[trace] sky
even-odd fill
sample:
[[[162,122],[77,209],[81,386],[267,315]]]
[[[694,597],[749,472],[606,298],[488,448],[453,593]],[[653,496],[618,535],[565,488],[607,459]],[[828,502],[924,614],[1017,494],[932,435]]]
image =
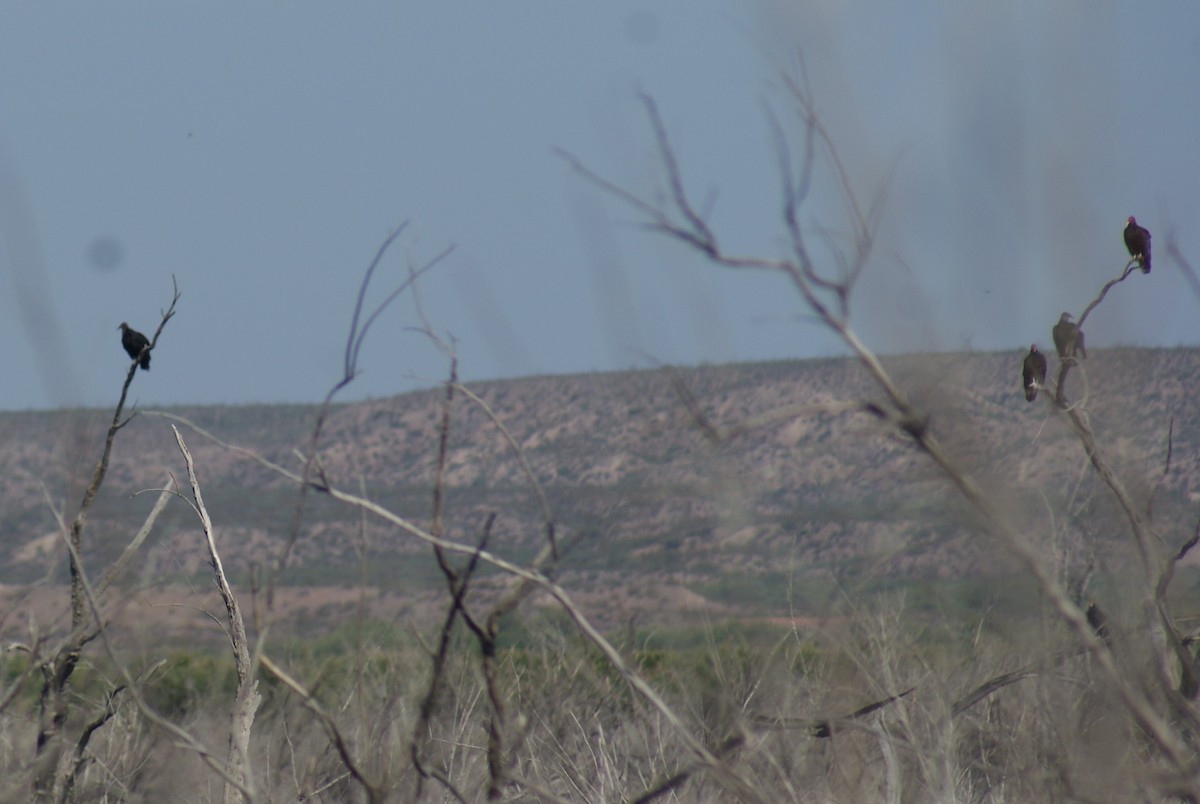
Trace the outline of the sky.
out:
[[[1121,231],[1131,213],[1155,234],[1156,267],[1116,288],[1087,322],[1088,346],[1200,344],[1200,299],[1166,249],[1169,238],[1200,267],[1200,7],[1193,3],[1002,3],[662,0],[635,2],[325,2],[176,4],[149,2],[5,3],[0,14],[0,272],[0,410],[113,405],[128,366],[117,324],[152,333],[177,281],[182,296],[131,396],[141,406],[319,401],[341,377],[346,340],[362,276],[385,238],[404,225],[366,291],[372,309],[416,267],[452,249],[418,284],[421,312],[438,335],[455,343],[464,380],[846,354],[779,276],[728,272],[643,227],[637,213],[574,173],[554,149],[567,150],[600,175],[647,199],[666,187],[639,92],[654,97],[691,193],[728,249],[769,257],[785,255],[778,161],[768,117],[782,121],[796,150],[803,137],[782,80],[804,72],[859,197],[887,189],[875,252],[852,296],[851,325],[879,352],[1027,349],[1067,310],[1077,314],[1126,263]],[[376,320],[342,400],[376,398],[435,385],[446,377],[447,359],[424,334],[411,295],[402,295]],[[843,203],[826,181],[817,185],[799,214],[807,233],[846,230]]]

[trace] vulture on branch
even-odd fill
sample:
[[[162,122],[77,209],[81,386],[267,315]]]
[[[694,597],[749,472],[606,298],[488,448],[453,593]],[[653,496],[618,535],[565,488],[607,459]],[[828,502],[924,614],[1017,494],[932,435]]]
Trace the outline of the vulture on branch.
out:
[[[1108,621],[1107,617],[1094,600],[1089,602],[1085,612],[1086,618],[1096,634],[1105,642],[1109,642]]]
[[[1059,357],[1063,359],[1074,358],[1077,354],[1082,359],[1086,359],[1086,351],[1084,343],[1084,334],[1072,320],[1071,314],[1063,312],[1058,323],[1052,329],[1052,335]]]
[[[150,351],[142,351],[149,346],[149,341],[145,335],[129,327],[127,323],[122,322],[118,327],[122,332],[122,346],[130,357],[136,360],[140,359],[140,365],[143,370],[149,370],[150,364]]]
[[[1032,344],[1029,353],[1024,357],[1022,374],[1025,397],[1029,403],[1034,401],[1040,388],[1044,383],[1047,371],[1047,362],[1045,356],[1038,351],[1036,344]]]
[[[1137,258],[1140,262],[1143,273],[1148,274],[1151,270],[1151,235],[1147,229],[1138,225],[1134,216],[1130,216],[1127,220],[1127,225],[1124,231],[1124,241],[1132,258]]]

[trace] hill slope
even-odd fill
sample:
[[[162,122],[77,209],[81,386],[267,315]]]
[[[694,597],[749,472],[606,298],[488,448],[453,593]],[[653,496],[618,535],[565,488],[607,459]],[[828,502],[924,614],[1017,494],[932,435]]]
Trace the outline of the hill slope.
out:
[[[861,366],[848,359],[829,359],[486,382],[472,388],[511,433],[545,492],[560,538],[571,546],[558,571],[566,584],[612,623],[637,612],[688,609],[770,615],[811,608],[862,584],[1004,574],[1007,558],[984,542],[966,510],[924,457],[870,416],[831,409],[837,402],[878,399]],[[962,466],[1020,517],[1031,537],[1048,545],[1086,538],[1122,550],[1123,525],[1090,473],[1081,447],[1044,399],[1026,405],[1019,384],[1019,353],[897,357],[886,361]],[[1163,535],[1172,545],[1190,534],[1191,495],[1200,490],[1200,404],[1188,390],[1200,384],[1200,349],[1095,351],[1086,363],[1086,406],[1102,446],[1138,499],[1150,500]],[[110,412],[0,413],[0,571],[9,583],[27,583],[64,564],[47,497],[62,509],[75,504],[98,456]],[[319,445],[323,468],[333,483],[368,495],[421,525],[429,522],[442,389],[335,407]],[[456,395],[445,479],[447,536],[474,543],[489,512],[499,514],[489,549],[520,560],[531,556],[545,539],[539,501],[516,454],[480,405]],[[285,582],[297,586],[349,586],[365,573],[371,587],[415,600],[441,583],[423,547],[382,524],[312,494]],[[269,562],[289,534],[297,497],[295,490],[261,466],[184,428],[216,527],[226,567],[240,578]],[[167,419],[146,411],[121,431],[86,543],[93,567],[120,550],[148,510],[154,494],[131,495],[186,475]],[[271,460],[296,469],[316,416],[313,406],[255,406],[171,410],[228,442],[251,448]],[[149,586],[203,577],[206,570],[192,513],[178,503],[159,525],[130,584]],[[716,428],[742,428],[719,444],[707,437],[694,409]],[[1174,432],[1171,472],[1162,477],[1170,422]],[[1070,378],[1072,398],[1085,396],[1083,373]],[[691,410],[679,390],[685,385],[696,404]]]

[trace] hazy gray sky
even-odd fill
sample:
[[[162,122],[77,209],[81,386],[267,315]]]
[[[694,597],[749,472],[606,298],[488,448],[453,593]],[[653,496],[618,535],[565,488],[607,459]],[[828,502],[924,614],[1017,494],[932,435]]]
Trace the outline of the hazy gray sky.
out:
[[[601,370],[668,362],[749,360],[839,353],[778,278],[721,273],[682,248],[637,229],[635,215],[575,176],[551,151],[558,145],[634,191],[651,195],[663,186],[637,90],[655,96],[693,192],[728,245],[773,256],[782,250],[775,162],[763,104],[792,121],[777,75],[802,53],[826,124],[838,139],[858,191],[866,195],[895,167],[877,257],[864,277],[852,318],[867,342],[882,351],[1023,348],[1042,341],[1062,310],[1078,311],[1126,261],[1120,232],[1129,213],[1152,230],[1159,251],[1153,275],[1132,277],[1088,322],[1088,346],[1200,342],[1200,303],[1164,252],[1171,225],[1183,250],[1200,266],[1200,5],[1107,3],[608,2],[404,3],[8,3],[0,13],[0,177],[0,409],[112,404],[128,361],[119,346],[119,322],[152,331],[176,276],[184,297],[134,393],[141,405],[318,400],[337,378],[358,281],[385,235],[404,220],[411,223],[378,272],[372,298],[378,301],[415,264],[454,244],[455,252],[420,284],[424,308],[436,329],[457,339],[465,379]],[[379,322],[362,353],[361,375],[342,398],[381,396],[434,384],[445,376],[444,359],[418,334],[411,302],[403,297]],[[840,225],[838,199],[819,195],[802,210],[806,227]]]

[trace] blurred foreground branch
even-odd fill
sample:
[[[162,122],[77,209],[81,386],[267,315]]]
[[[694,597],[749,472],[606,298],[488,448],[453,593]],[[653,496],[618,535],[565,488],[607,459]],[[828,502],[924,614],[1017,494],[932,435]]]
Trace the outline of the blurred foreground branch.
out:
[[[804,158],[798,179],[792,176],[786,143],[779,137],[780,164],[785,167],[783,217],[792,247],[790,259],[764,258],[727,253],[686,194],[681,171],[654,101],[643,98],[669,191],[663,204],[649,202],[592,172],[573,156],[559,152],[575,172],[647,217],[647,226],[694,249],[711,262],[727,269],[760,269],[779,274],[788,281],[811,312],[850,349],[887,400],[873,407],[878,416],[892,424],[931,460],[975,512],[978,526],[1019,559],[1046,599],[1099,666],[1135,722],[1168,763],[1176,780],[1191,780],[1197,755],[1190,747],[1194,730],[1185,739],[1138,685],[1122,672],[1108,646],[1092,629],[1083,610],[1057,580],[1051,568],[1002,508],[956,461],[937,438],[928,416],[920,412],[850,325],[850,294],[863,266],[870,258],[880,214],[877,202],[865,210],[859,203],[835,142],[818,118],[811,93],[803,83],[784,79],[805,132]],[[849,254],[839,253],[835,261],[844,268],[840,273],[819,270],[805,231],[798,221],[798,209],[807,192],[817,149],[822,149],[833,166],[850,230]],[[1095,468],[1117,496],[1136,535],[1151,590],[1163,567],[1151,549],[1151,534],[1102,456],[1091,431],[1079,410],[1066,411]],[[1129,274],[1133,260],[1120,277],[1107,284],[1085,314],[1101,302],[1109,289]],[[711,435],[718,433],[710,426],[703,428]]]

